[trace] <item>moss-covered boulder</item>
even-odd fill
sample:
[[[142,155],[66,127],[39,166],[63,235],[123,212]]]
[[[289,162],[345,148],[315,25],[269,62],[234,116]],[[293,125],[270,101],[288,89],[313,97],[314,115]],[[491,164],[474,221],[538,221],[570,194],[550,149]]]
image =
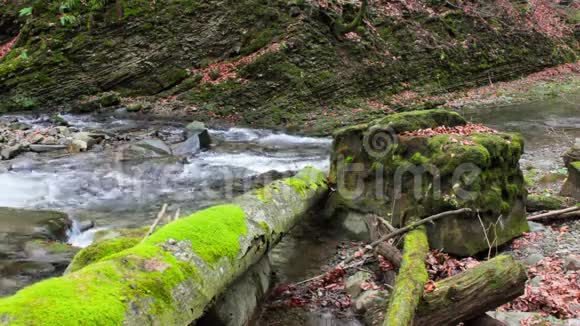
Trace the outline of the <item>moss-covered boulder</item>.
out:
[[[523,140],[519,135],[497,132],[487,128],[470,125],[457,113],[444,110],[428,110],[394,114],[367,124],[345,128],[335,133],[331,161],[330,181],[338,189],[330,204],[340,209],[349,209],[386,216],[395,226],[405,225],[410,218],[419,218],[461,207],[471,207],[477,213],[443,219],[428,227],[429,240],[432,248],[441,248],[450,253],[461,255],[472,255],[488,248],[488,239],[493,246],[498,246],[528,230],[525,215],[524,201],[526,194],[523,177],[518,162],[523,150]]]

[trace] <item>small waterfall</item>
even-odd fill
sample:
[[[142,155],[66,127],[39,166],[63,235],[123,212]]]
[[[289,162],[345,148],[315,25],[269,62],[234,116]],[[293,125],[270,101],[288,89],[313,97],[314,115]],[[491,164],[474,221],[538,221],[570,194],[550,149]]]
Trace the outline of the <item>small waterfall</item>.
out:
[[[102,227],[97,227],[91,228],[85,231],[82,231],[81,224],[78,220],[72,219],[73,223],[71,229],[67,233],[68,238],[67,243],[74,247],[85,248],[93,243],[95,234],[100,231],[107,229]]]

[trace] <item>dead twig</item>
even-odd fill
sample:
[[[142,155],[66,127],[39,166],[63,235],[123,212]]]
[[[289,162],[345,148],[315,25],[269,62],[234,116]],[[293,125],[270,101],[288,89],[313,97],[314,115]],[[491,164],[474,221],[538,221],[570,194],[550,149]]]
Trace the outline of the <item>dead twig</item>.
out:
[[[373,215],[373,217],[377,219],[379,221],[384,225],[385,225],[390,232],[395,232],[397,229],[391,224],[383,218],[382,217],[377,215]]]
[[[161,220],[165,215],[166,210],[167,208],[167,204],[163,204],[163,205],[159,213],[158,214],[156,219],[149,229],[145,236],[141,242],[145,241],[153,232]]]
[[[432,222],[438,219],[449,216],[470,212],[473,211],[469,208],[464,208],[456,210],[441,213],[425,218],[399,229],[384,236],[375,241],[368,245],[363,248],[363,254],[367,252],[369,249],[373,249],[375,247],[379,244],[392,238],[407,232],[421,225]],[[338,265],[345,265],[353,261],[356,257],[354,255],[349,257]]]
[[[580,210],[580,206],[573,206],[575,207],[571,207],[564,209],[552,211],[545,213],[528,217],[527,220],[530,221],[534,221],[551,218],[555,218],[563,214],[573,212],[579,210]]]

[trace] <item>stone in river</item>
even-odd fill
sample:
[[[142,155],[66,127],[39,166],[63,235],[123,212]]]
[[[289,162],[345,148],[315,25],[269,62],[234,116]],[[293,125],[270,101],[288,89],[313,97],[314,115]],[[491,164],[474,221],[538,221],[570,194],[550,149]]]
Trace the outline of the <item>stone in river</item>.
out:
[[[21,144],[17,144],[17,145],[10,146],[3,148],[0,152],[2,159],[7,160],[11,159],[17,156],[22,153],[26,150],[26,146],[25,146]]]
[[[68,147],[64,145],[42,145],[34,144],[29,146],[30,150],[30,151],[38,153],[48,152],[60,150],[64,150]]]

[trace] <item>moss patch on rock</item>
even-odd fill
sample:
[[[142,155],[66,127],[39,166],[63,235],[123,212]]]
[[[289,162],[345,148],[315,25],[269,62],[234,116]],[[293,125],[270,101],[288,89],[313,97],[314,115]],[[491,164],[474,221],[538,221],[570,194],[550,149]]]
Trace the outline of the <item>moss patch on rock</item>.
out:
[[[457,113],[441,110],[395,114],[371,123],[344,129],[335,134],[331,162],[330,181],[337,188],[342,206],[365,212],[370,212],[389,217],[396,226],[407,224],[409,218],[426,216],[462,207],[470,207],[479,214],[444,219],[427,228],[432,248],[443,248],[447,251],[460,255],[471,255],[488,248],[479,218],[486,224],[486,232],[493,235],[499,245],[527,230],[523,202],[526,195],[523,176],[518,163],[523,150],[522,136],[506,133],[474,133],[467,135],[442,134],[430,137],[400,135],[397,131],[408,131],[414,128],[432,128],[441,125],[466,124]]]

